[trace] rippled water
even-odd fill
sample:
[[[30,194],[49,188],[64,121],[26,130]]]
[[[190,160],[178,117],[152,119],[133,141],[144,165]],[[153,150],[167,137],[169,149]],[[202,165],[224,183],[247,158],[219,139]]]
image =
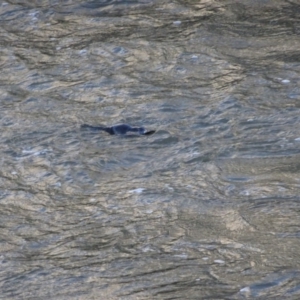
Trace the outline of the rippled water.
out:
[[[300,121],[300,51],[300,6],[297,0],[189,1],[40,1],[12,0],[0,3],[0,103],[1,141],[0,197],[1,251],[0,287],[2,299],[300,299]],[[80,130],[80,124],[111,125],[121,122],[157,130],[153,136],[139,137],[122,137]]]

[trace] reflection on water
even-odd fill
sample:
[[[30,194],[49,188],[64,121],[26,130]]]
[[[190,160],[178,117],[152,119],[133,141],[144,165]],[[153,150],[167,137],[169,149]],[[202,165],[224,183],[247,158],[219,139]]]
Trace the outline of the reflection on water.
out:
[[[300,298],[299,263],[300,236],[299,197],[300,178],[299,75],[299,4],[295,1],[174,1],[12,1],[0,3],[1,125],[0,211],[1,215],[1,294],[4,299],[28,298],[75,299],[99,298],[112,299],[277,299],[281,298],[296,299]],[[79,130],[82,123],[108,126],[122,122],[157,130],[154,135],[138,137],[119,137]]]

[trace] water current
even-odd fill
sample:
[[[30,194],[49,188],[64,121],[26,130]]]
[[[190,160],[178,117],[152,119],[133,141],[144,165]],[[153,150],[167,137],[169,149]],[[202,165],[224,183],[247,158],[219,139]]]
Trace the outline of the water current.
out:
[[[0,155],[0,299],[300,299],[300,294],[300,4],[298,0],[176,0],[104,1],[72,0],[60,1],[7,0],[0,2]],[[83,123],[97,126],[124,123],[157,131],[151,136],[117,136],[80,129]]]

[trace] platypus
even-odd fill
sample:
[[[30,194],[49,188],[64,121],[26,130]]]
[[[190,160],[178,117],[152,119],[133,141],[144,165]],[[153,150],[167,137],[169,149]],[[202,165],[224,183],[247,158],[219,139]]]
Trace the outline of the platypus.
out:
[[[156,132],[153,130],[148,131],[143,127],[133,127],[127,124],[120,124],[114,125],[110,127],[100,126],[93,126],[86,124],[84,124],[80,127],[83,128],[90,129],[94,131],[104,131],[112,135],[125,135],[129,133],[134,133],[140,135],[150,135]]]

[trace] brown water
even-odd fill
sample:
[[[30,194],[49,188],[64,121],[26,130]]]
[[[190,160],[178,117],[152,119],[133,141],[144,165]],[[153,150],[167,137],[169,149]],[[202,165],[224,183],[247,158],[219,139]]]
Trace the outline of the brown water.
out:
[[[1,125],[0,148],[1,157],[0,180],[0,299],[300,299],[300,87],[300,4],[297,0],[191,1],[19,1],[0,2],[0,119]],[[80,124],[110,125],[122,122],[157,130],[154,135],[145,137],[122,137],[80,130]]]

